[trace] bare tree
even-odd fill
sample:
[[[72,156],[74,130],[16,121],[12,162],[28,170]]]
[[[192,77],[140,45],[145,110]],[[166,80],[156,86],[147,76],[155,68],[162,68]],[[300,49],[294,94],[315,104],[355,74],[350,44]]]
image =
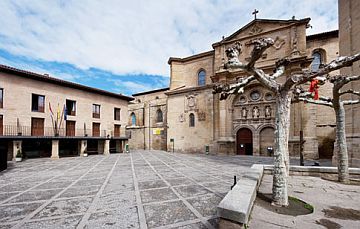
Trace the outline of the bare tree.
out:
[[[328,97],[321,96],[317,99],[315,99],[312,93],[304,91],[301,87],[294,89],[294,99],[297,101],[304,101],[305,103],[309,103],[327,106],[333,108],[335,112],[336,122],[336,151],[338,162],[338,178],[339,182],[345,183],[349,183],[349,171],[347,145],[346,141],[345,122],[345,112],[344,105],[356,104],[360,103],[360,91],[355,91],[351,89],[343,91],[340,90],[351,81],[360,80],[360,76],[327,76],[327,80],[333,84],[332,94],[332,98]],[[358,99],[354,100],[342,100],[340,97],[347,94],[351,94],[359,97]]]
[[[287,76],[284,83],[280,83],[276,79],[285,74],[286,67],[291,61],[287,59],[282,59],[276,62],[276,69],[274,74],[269,75],[259,68],[255,67],[255,64],[266,50],[274,44],[274,40],[270,38],[261,38],[250,41],[249,45],[254,45],[251,55],[250,60],[247,64],[240,63],[238,56],[241,52],[241,44],[237,42],[233,47],[226,50],[228,62],[223,66],[228,69],[239,69],[251,75],[233,84],[217,85],[214,86],[214,93],[220,93],[220,99],[225,99],[231,94],[235,94],[242,93],[247,85],[252,81],[256,80],[266,88],[274,92],[276,96],[275,135],[274,167],[272,196],[273,194],[273,204],[279,206],[288,206],[288,201],[287,182],[289,170],[289,163],[288,142],[290,122],[290,107],[293,87],[304,83],[310,81],[316,77],[326,75],[330,72],[341,68],[345,66],[349,66],[355,61],[360,60],[360,53],[350,57],[341,57],[327,65],[319,71],[314,73],[310,71],[303,71]]]

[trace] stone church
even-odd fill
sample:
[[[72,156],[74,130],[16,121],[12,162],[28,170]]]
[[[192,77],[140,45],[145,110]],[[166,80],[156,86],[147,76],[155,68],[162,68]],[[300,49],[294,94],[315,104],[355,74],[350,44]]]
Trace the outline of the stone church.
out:
[[[211,153],[271,156],[273,149],[275,121],[274,115],[275,109],[274,94],[255,82],[246,87],[243,94],[233,95],[225,100],[219,100],[219,94],[212,94],[214,83],[232,83],[247,75],[243,72],[224,69],[224,65],[227,61],[226,50],[237,42],[242,43],[242,52],[239,56],[241,62],[245,62],[249,59],[252,48],[250,41],[256,38],[269,37],[275,40],[274,45],[267,50],[256,64],[267,73],[272,73],[275,68],[275,62],[281,58],[288,57],[294,64],[289,71],[293,72],[300,69],[311,68],[315,70],[321,65],[335,59],[339,54],[339,31],[331,31],[313,35],[305,35],[310,23],[310,18],[300,19],[294,19],[286,20],[255,19],[232,34],[213,44],[210,51],[183,58],[170,57],[168,63],[170,67],[170,84],[168,88],[134,94],[135,99],[129,106],[129,122],[127,128],[131,133],[130,148],[189,152],[190,153]],[[301,147],[305,159],[332,158],[335,138],[335,118],[333,110],[327,107],[301,103],[291,104],[291,122],[289,144],[290,156],[299,156]],[[331,84],[320,85],[320,95],[329,96],[331,92]],[[299,144],[302,137],[304,144]]]

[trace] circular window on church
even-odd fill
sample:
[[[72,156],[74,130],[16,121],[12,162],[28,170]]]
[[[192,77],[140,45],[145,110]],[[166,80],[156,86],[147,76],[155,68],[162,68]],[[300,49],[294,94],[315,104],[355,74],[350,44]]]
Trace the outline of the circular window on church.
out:
[[[265,96],[265,100],[269,101],[273,99],[273,95],[271,93],[267,93]]]
[[[246,97],[245,96],[241,96],[239,99],[240,104],[241,103],[245,103],[246,101]]]
[[[257,90],[255,90],[251,92],[250,95],[251,99],[255,101],[260,99],[260,92]]]

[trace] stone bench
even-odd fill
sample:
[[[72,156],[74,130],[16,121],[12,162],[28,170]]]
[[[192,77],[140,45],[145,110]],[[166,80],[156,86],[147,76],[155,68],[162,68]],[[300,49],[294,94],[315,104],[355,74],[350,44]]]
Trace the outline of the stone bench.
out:
[[[242,176],[235,186],[228,193],[220,203],[217,208],[217,213],[220,218],[219,228],[242,228],[242,226],[248,222],[251,211],[256,197],[256,193],[261,181],[263,174],[263,165],[253,165],[250,170],[246,175]]]

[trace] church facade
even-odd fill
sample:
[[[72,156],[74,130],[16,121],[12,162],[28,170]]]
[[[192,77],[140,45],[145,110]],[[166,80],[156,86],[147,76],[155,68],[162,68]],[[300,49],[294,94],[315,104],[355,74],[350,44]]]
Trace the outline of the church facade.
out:
[[[242,43],[242,52],[239,56],[242,63],[248,61],[252,47],[250,43],[253,39],[267,37],[271,38],[276,42],[263,55],[256,65],[267,73],[272,73],[275,68],[275,62],[282,58],[289,57],[293,63],[285,76],[279,80],[284,80],[286,76],[293,72],[308,68],[315,68],[336,58],[339,54],[338,30],[307,36],[306,31],[309,26],[310,18],[283,20],[255,19],[231,35],[213,44],[210,51],[183,58],[170,57],[168,63],[170,67],[170,87],[152,91],[134,94],[135,99],[129,106],[129,120],[127,129],[131,131],[130,147],[146,149],[153,149],[194,153],[211,153],[271,156],[273,151],[275,124],[275,105],[274,94],[257,82],[248,85],[242,94],[234,95],[225,100],[220,100],[219,95],[212,93],[214,84],[221,83],[233,83],[248,75],[243,72],[224,69],[224,65],[227,61],[226,50],[237,42]],[[332,109],[326,107],[300,103],[291,104],[291,123],[289,143],[290,156],[298,156],[301,149],[306,159],[331,158],[335,139],[335,117]],[[320,87],[320,95],[331,95],[331,85],[325,84]]]

